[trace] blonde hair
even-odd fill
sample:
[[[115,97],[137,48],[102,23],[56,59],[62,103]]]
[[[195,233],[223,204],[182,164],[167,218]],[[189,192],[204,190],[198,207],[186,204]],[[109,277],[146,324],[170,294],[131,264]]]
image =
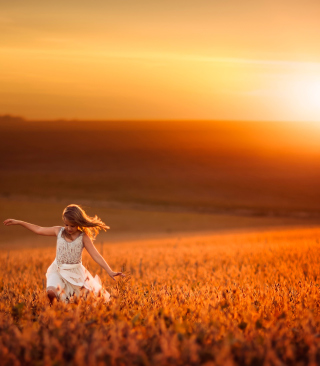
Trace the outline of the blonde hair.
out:
[[[98,216],[91,217],[87,215],[83,209],[79,206],[75,204],[70,204],[65,208],[61,217],[67,219],[71,223],[79,227],[77,228],[86,234],[94,241],[100,230],[104,230],[105,231],[111,228],[105,224]],[[65,236],[68,235],[64,229],[63,235]]]

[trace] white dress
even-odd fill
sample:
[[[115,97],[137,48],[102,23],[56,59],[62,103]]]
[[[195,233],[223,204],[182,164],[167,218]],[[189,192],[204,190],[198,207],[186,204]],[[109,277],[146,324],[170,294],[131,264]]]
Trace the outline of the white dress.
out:
[[[46,274],[47,282],[47,288],[51,286],[56,287],[60,298],[63,301],[68,302],[73,295],[79,296],[81,292],[81,289],[86,289],[104,297],[105,301],[110,301],[110,294],[102,287],[100,278],[97,274],[94,278],[82,264],[83,238],[84,232],[72,242],[67,241],[62,237],[63,227],[59,231],[57,238],[57,242],[56,257],[53,263],[49,267]]]

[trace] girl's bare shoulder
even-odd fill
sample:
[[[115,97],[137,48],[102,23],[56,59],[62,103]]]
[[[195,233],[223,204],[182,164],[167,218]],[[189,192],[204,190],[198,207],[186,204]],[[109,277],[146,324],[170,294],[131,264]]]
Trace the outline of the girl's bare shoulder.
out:
[[[83,233],[83,244],[87,249],[90,248],[94,247],[92,239],[85,233]]]
[[[63,227],[64,226],[54,226],[53,228],[55,232],[55,233],[57,237],[60,231]]]
[[[90,238],[87,234],[88,233],[83,232],[83,241],[87,242],[92,240]]]

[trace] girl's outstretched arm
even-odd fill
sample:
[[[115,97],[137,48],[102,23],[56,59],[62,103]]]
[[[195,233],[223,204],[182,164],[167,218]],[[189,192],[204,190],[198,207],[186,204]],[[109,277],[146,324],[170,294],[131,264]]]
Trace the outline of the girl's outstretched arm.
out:
[[[39,235],[50,236],[57,236],[61,227],[60,226],[48,227],[43,227],[22,221],[13,219],[8,219],[3,222],[4,226],[16,225],[20,225]]]
[[[95,262],[99,264],[109,275],[114,281],[115,279],[114,277],[121,275],[119,276],[126,277],[124,276],[126,275],[121,272],[116,272],[112,271],[110,267],[104,259],[100,254],[94,245],[91,239],[85,234],[83,240],[84,245],[88,252]]]

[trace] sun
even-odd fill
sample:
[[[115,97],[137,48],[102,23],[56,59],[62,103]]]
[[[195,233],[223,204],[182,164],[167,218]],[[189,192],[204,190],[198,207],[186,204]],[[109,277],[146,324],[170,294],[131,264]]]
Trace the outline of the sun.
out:
[[[316,121],[320,123],[320,75],[309,75],[305,76],[294,77],[290,80],[285,90],[286,98],[289,104],[289,109],[305,121]]]
[[[312,79],[301,79],[296,82],[295,89],[293,90],[298,98],[299,98],[300,102],[305,105],[312,108],[320,108],[320,80]]]

